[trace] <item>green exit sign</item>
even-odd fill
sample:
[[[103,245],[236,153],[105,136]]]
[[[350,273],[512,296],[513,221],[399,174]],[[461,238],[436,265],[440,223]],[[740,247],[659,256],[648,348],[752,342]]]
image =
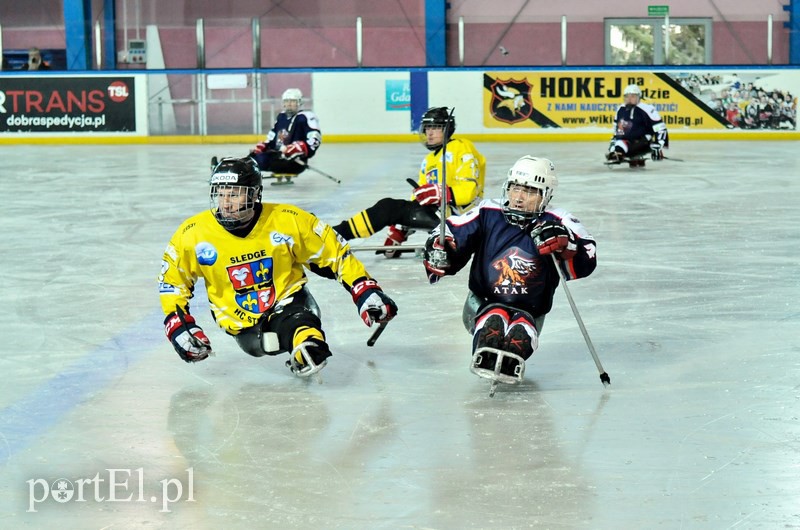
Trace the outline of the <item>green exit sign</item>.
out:
[[[669,15],[669,5],[648,5],[648,16],[659,17],[664,17]]]

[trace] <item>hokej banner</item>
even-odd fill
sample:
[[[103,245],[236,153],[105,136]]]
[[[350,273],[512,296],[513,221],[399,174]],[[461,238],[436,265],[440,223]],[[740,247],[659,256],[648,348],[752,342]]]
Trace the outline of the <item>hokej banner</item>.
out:
[[[625,86],[636,83],[642,91],[642,101],[654,106],[669,129],[731,129],[735,128],[796,130],[797,97],[791,92],[796,80],[774,76],[739,76],[735,73],[725,74],[698,72],[665,73],[661,72],[566,72],[561,71],[511,72],[485,72],[484,77],[484,126],[491,128],[564,128],[568,129],[605,128],[611,131],[617,109],[622,102]]]

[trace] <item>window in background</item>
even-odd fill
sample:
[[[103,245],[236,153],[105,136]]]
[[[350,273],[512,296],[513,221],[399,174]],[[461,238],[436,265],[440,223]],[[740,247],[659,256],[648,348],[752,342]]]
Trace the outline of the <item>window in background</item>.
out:
[[[668,45],[663,18],[637,18],[635,19],[605,19],[605,61],[607,65],[694,65],[711,63],[711,19],[701,18],[692,19],[686,18],[670,18]]]

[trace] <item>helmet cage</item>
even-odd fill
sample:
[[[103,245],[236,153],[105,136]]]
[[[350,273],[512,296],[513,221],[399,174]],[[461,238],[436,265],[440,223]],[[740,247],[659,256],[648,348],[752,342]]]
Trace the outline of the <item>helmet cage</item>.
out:
[[[255,161],[251,158],[236,158],[228,157],[221,160],[214,169],[210,181],[211,185],[209,199],[211,211],[217,221],[227,230],[234,230],[247,225],[252,218],[256,203],[261,202],[262,190],[262,176]],[[238,208],[233,211],[232,207]]]
[[[283,110],[287,115],[292,116],[300,111],[303,103],[302,96],[302,92],[296,88],[289,88],[282,93],[282,106]],[[289,105],[290,102],[294,102],[294,104]]]
[[[454,134],[456,125],[454,116],[451,116],[447,107],[434,107],[427,110],[422,117],[418,133],[420,141],[426,148],[433,151],[441,147],[443,142]],[[442,142],[433,144],[428,144],[427,131],[430,128],[438,128],[443,131]]]
[[[256,203],[260,202],[262,190],[261,186],[254,187],[235,184],[212,184],[210,191],[210,208],[217,222],[227,230],[235,230],[246,226],[252,218]],[[238,206],[237,210],[233,211],[221,207],[227,200]]]
[[[522,183],[509,181],[504,184],[502,196],[503,214],[507,222],[525,228],[538,218],[545,210],[547,205],[552,197],[554,189],[550,188],[542,188]],[[513,187],[517,190],[524,189],[523,193],[534,194],[541,199],[537,207],[531,210],[517,209],[511,207],[511,202],[509,192]]]
[[[503,213],[506,221],[524,228],[537,219],[545,211],[553,196],[558,184],[555,168],[551,161],[546,159],[526,156],[519,159],[509,170],[507,179],[504,185],[502,197]],[[530,210],[512,207],[510,193],[513,187],[516,193],[524,192],[533,193],[541,197],[536,207]]]
[[[634,105],[641,101],[642,96],[642,92],[639,86],[634,84],[632,84],[627,86],[624,90],[623,95],[626,104]],[[629,96],[634,96],[637,98],[635,104]]]

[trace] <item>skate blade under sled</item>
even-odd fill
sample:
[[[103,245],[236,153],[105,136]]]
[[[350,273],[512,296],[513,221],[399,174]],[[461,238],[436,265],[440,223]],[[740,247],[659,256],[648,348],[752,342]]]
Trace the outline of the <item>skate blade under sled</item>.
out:
[[[511,384],[516,384],[523,380],[525,369],[525,360],[520,356],[513,353],[489,347],[484,347],[476,350],[473,356],[470,371],[482,378],[489,379],[492,383],[489,396],[492,397],[498,383]],[[514,367],[513,374],[503,373],[501,369],[503,362],[506,358],[512,359],[517,362]],[[481,367],[479,365],[484,364],[487,359],[490,366],[494,364],[492,369]]]
[[[312,342],[303,342],[296,347],[294,351],[290,353],[290,360],[286,362],[287,367],[289,367],[293,374],[299,377],[304,378],[310,377],[320,371],[327,364],[328,360],[327,358],[319,363],[315,363],[308,352],[306,347],[313,346],[318,346]],[[295,356],[297,351],[300,352],[304,360],[304,364],[300,365],[297,361]]]
[[[628,164],[631,168],[645,167],[643,163],[639,164],[644,161],[650,157],[650,155],[644,154],[639,155],[635,155],[631,157],[625,156],[619,159],[611,160],[606,160],[604,163],[606,166],[611,167],[619,165]]]
[[[275,179],[275,182],[269,183],[273,186],[286,185],[290,185],[294,184],[293,179],[297,177],[297,174],[287,173],[275,173],[267,171],[262,171],[262,178],[267,179]]]

